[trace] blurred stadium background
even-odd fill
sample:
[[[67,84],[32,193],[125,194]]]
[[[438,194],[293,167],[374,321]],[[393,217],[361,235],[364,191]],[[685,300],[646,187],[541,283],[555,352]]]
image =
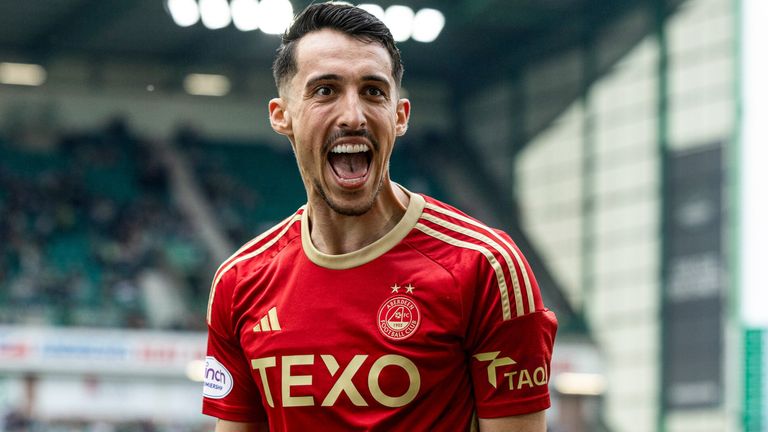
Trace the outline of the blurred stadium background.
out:
[[[768,277],[761,273],[766,257],[768,111],[767,2],[763,0],[383,0],[376,4],[401,43],[406,69],[404,88],[414,105],[410,132],[398,143],[392,165],[393,178],[413,190],[434,195],[510,232],[533,265],[547,303],[562,322],[550,377],[554,403],[548,417],[551,431],[768,432]],[[288,143],[269,129],[265,102],[275,94],[269,67],[287,18],[310,2],[294,0],[0,0],[0,431],[211,431],[212,420],[199,414],[205,306],[214,266],[243,243],[302,204],[305,197]]]

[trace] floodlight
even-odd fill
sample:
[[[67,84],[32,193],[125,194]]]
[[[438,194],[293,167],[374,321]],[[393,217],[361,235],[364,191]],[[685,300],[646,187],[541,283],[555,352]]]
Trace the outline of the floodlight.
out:
[[[264,33],[271,34],[282,34],[290,25],[293,19],[293,8],[289,0],[262,0],[259,9],[259,26]]]
[[[259,4],[257,0],[232,0],[230,5],[232,18],[234,24],[236,28],[242,31],[250,31],[258,29]]]
[[[227,26],[231,23],[231,13],[227,0],[200,0],[199,6],[201,18],[204,25],[209,29],[214,30],[223,28]]]
[[[384,22],[390,30],[395,41],[400,42],[405,41],[411,37],[413,31],[414,13],[410,7],[399,5],[392,5],[386,9],[384,17]]]
[[[197,3],[193,0],[167,0],[167,8],[174,22],[181,27],[188,27],[197,23],[200,18],[200,14]]]
[[[438,36],[442,30],[445,24],[445,17],[441,12],[435,9],[426,8],[418,11],[415,15],[413,21],[413,32],[412,36],[414,40],[426,43],[434,41]]]

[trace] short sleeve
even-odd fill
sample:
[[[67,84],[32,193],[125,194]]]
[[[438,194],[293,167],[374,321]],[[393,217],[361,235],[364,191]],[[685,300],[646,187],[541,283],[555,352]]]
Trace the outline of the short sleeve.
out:
[[[482,418],[493,418],[526,414],[544,410],[550,406],[549,388],[550,366],[557,326],[555,314],[544,307],[536,280],[527,262],[522,254],[505,234],[501,233],[504,237],[504,249],[497,250],[492,259],[485,259],[478,266],[478,279],[469,302],[467,344],[470,371],[478,416]]]
[[[266,417],[261,401],[260,393],[253,379],[251,368],[232,327],[231,312],[232,294],[236,276],[236,271],[228,271],[219,280],[215,280],[211,293],[208,318],[208,336],[203,397],[203,413],[220,419],[239,422],[251,422],[264,421]]]

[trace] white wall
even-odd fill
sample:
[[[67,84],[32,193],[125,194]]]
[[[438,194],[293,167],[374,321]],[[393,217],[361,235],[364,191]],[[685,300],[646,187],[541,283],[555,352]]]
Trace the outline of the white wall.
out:
[[[584,178],[582,174],[583,142],[583,106],[575,102],[569,109],[535,139],[521,155],[516,168],[517,191],[521,206],[522,223],[535,241],[544,261],[548,264],[572,305],[578,309],[583,304],[582,273],[582,190]]]
[[[595,248],[593,304],[587,311],[606,356],[608,390],[606,405],[609,423],[621,431],[655,431],[659,397],[659,371],[660,345],[658,324],[659,312],[659,261],[660,171],[657,141],[657,76],[656,72],[657,56],[655,39],[648,37],[630,52],[610,73],[596,84],[593,91],[595,126],[595,233]]]
[[[583,306],[603,353],[608,385],[605,404],[605,417],[616,432],[655,432],[659,405],[660,340],[659,336],[660,300],[659,274],[661,193],[658,136],[658,43],[651,35],[638,44],[590,89],[586,105],[578,99],[529,145],[518,159],[516,185],[525,227],[575,306]],[[669,55],[669,148],[675,150],[703,147],[718,142],[729,143],[736,127],[734,6],[732,0],[689,0],[666,25]],[[669,432],[707,432],[738,430],[738,359],[728,354],[725,367],[727,394],[723,409],[670,413],[666,426]],[[621,26],[608,31],[597,45],[597,63],[616,54],[611,51],[611,31],[622,32]],[[589,216],[582,214],[584,182],[592,182],[593,213]],[[583,256],[584,216],[592,232],[593,256]],[[583,126],[588,120],[593,126],[593,149],[587,154]],[[559,68],[541,65],[536,76],[543,77]],[[593,172],[582,172],[584,158],[593,157]],[[631,23],[647,24],[652,17],[635,16]],[[592,286],[581,286],[584,280],[592,280]],[[726,348],[733,348],[733,341],[726,341]],[[584,271],[590,272],[591,277],[584,279]],[[574,63],[565,57],[562,64]]]

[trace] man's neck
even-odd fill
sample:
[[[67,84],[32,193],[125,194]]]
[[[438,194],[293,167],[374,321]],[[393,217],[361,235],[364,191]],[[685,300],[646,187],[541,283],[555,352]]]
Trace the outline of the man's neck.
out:
[[[310,203],[310,213],[311,223],[310,234],[312,243],[318,251],[328,254],[335,255],[353,252],[368,246],[384,236],[394,228],[404,215],[408,206],[410,198],[400,187],[393,183],[387,182],[380,192],[372,208],[362,216],[345,216],[335,212],[323,203]]]

